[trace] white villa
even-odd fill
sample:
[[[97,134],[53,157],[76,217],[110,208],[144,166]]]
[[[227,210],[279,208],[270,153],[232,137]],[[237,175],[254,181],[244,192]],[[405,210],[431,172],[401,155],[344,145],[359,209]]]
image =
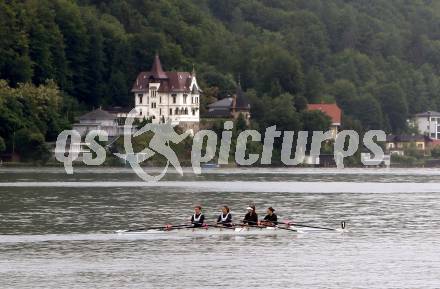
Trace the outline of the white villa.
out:
[[[201,89],[198,86],[194,69],[192,73],[186,72],[167,72],[163,71],[160,60],[156,54],[151,70],[147,72],[140,72],[131,90],[134,94],[135,100],[135,113],[130,113],[131,108],[112,107],[105,109],[100,108],[87,113],[78,118],[78,122],[73,125],[73,129],[77,130],[84,137],[90,130],[104,130],[108,133],[109,137],[117,137],[124,134],[123,124],[126,117],[133,117],[139,119],[151,119],[153,123],[165,122],[170,121],[172,125],[178,125],[184,129],[191,129],[196,132],[199,127],[199,106]]]
[[[440,114],[439,112],[431,111],[427,111],[425,112],[419,113],[414,116],[414,123],[416,126],[420,134],[429,136],[432,139],[440,139]]]
[[[201,91],[197,83],[194,68],[192,73],[188,72],[167,72],[162,69],[162,66],[158,55],[156,54],[151,70],[147,72],[140,72],[131,90],[134,94],[135,99],[136,117],[141,119],[146,118],[151,118],[153,123],[169,121],[173,124],[188,128],[198,127],[199,121],[199,109],[200,95]]]

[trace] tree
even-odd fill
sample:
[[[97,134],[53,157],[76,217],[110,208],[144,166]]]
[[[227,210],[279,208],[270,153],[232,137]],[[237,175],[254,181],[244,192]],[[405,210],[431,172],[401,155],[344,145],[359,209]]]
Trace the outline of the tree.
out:
[[[246,130],[248,126],[245,118],[243,114],[241,112],[238,116],[234,126],[237,131],[240,132]]]
[[[297,95],[296,97],[295,95],[294,106],[297,111],[302,111],[306,109],[308,104],[307,100],[304,96],[300,95]]]
[[[190,71],[194,64],[201,89],[213,97],[222,98],[232,94],[239,74],[242,87],[255,95],[252,108],[253,125],[262,125],[268,118],[266,105],[273,105],[265,97],[277,98],[286,93],[294,96],[296,113],[300,115],[306,104],[302,96],[310,102],[335,99],[351,122],[369,128],[379,128],[401,132],[406,130],[404,117],[425,110],[440,110],[440,40],[440,11],[438,1],[374,1],[374,6],[369,1],[303,0],[191,1],[161,0],[156,1],[28,0],[24,1],[0,1],[0,76],[11,88],[18,88],[22,82],[45,86],[48,79],[53,80],[62,91],[62,108],[36,109],[45,104],[21,97],[16,90],[0,107],[0,133],[9,147],[11,133],[23,127],[37,129],[49,140],[66,124],[63,119],[71,122],[80,106],[82,110],[103,105],[133,106],[133,96],[130,89],[138,73],[149,69],[155,53],[159,51],[165,70]],[[395,91],[384,91],[389,84],[394,84]],[[204,98],[204,106],[211,101]]]
[[[263,100],[264,106],[266,109],[262,118],[260,122],[260,130],[265,129],[271,126],[276,125],[278,130],[286,131],[287,130],[294,131],[298,131],[302,127],[300,115],[301,114],[297,113],[294,107],[294,103],[293,96],[289,94],[284,94],[275,98],[265,97]]]
[[[303,75],[300,63],[299,62],[295,55],[289,54],[286,50],[272,45],[267,46],[264,46],[257,50],[254,56],[254,66],[255,64],[258,80],[258,86],[262,92],[266,92],[273,96],[278,95],[285,92],[294,94],[303,91]]]
[[[305,80],[305,90],[304,94],[308,101],[312,103],[318,101],[320,96],[324,91],[325,80],[322,74],[318,69],[314,68],[307,73]]]
[[[375,129],[379,129],[383,128],[383,118],[382,109],[380,103],[371,95],[366,95],[355,100],[353,106],[353,110],[350,114],[354,117],[359,120],[363,127],[367,130]]]
[[[440,147],[436,146],[438,147],[433,148],[431,151],[431,156],[436,158],[440,158]]]
[[[4,140],[0,135],[0,153],[5,151],[6,149],[6,145]]]
[[[50,156],[49,150],[44,141],[44,137],[41,133],[37,132],[33,132],[29,129],[24,128],[17,131],[15,138],[16,144],[16,150],[20,155],[22,159],[26,161],[33,160],[41,160],[44,162],[48,160]]]
[[[301,114],[301,118],[303,125],[302,130],[311,132],[316,131],[327,131],[329,128],[331,124],[331,120],[329,116],[320,111],[314,110],[316,111],[305,111]]]
[[[25,20],[21,18],[24,15],[17,13],[20,9],[19,5],[14,0],[9,4],[5,1],[1,1],[0,4],[0,78],[6,79],[13,85],[30,80],[33,72],[31,60],[28,53],[29,41],[25,33],[21,28],[21,23]]]
[[[387,115],[387,116],[392,132],[396,133],[400,133],[406,129],[407,125],[406,121],[408,117],[408,109],[404,93],[398,84],[394,83],[389,84],[385,84],[379,88],[379,95],[382,105],[383,110]]]
[[[340,106],[343,111],[348,112],[352,111],[353,109],[353,103],[357,96],[357,93],[355,85],[350,81],[345,79],[340,79],[336,81],[335,81],[331,87],[330,89],[332,96],[333,94],[339,106]]]

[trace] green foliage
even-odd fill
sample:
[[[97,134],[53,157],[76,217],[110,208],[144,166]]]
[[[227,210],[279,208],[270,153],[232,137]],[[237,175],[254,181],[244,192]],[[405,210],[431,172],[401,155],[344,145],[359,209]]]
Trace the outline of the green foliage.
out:
[[[396,165],[407,167],[407,166],[410,167],[417,165],[419,163],[423,164],[422,163],[422,161],[418,161],[418,158],[417,158],[413,156],[401,156],[396,154],[392,154],[391,157],[391,164]]]
[[[41,160],[45,162],[49,159],[50,153],[44,141],[44,136],[39,132],[34,132],[27,128],[23,128],[18,130],[15,136],[15,140],[16,150],[24,161],[35,160]]]
[[[241,112],[238,116],[234,126],[237,131],[243,131],[247,129],[248,127],[246,120],[243,114]]]
[[[296,112],[294,105],[294,99],[292,95],[288,94],[284,94],[275,98],[267,97],[268,96],[261,98],[263,110],[260,117],[256,118],[260,128],[266,128],[275,125],[277,126],[277,130],[288,131],[296,131],[300,130],[302,126],[300,114]]]
[[[440,147],[438,146],[434,148],[431,151],[431,156],[436,158],[440,158]]]
[[[151,123],[152,123],[152,118],[149,117],[149,118],[144,117],[142,120],[142,121],[137,120],[139,119],[135,119],[134,124],[139,129],[140,129],[146,125],[146,124]]]
[[[331,125],[331,121],[330,117],[320,111],[306,111],[301,114],[303,126],[302,129],[305,131],[313,132],[314,131],[327,131]]]
[[[68,120],[63,116],[63,111],[68,109],[63,103],[63,96],[54,82],[50,81],[44,85],[36,86],[29,84],[21,84],[16,88],[12,88],[7,85],[6,81],[0,79],[0,135],[5,141],[7,150],[12,151],[14,140],[14,135],[21,131],[20,139],[23,144],[22,151],[20,151],[19,146],[15,144],[16,150],[25,154],[24,159],[31,159],[34,157],[38,159],[42,159],[46,157],[45,152],[45,148],[42,144],[45,140],[50,141],[54,141],[61,130],[68,128]],[[36,146],[34,150],[31,149],[32,145]]]
[[[165,70],[189,71],[195,65],[199,82],[206,93],[201,100],[201,113],[214,98],[222,98],[231,94],[240,75],[241,83],[252,102],[253,126],[258,127],[276,123],[279,128],[298,129],[302,127],[302,114],[307,102],[336,101],[343,110],[346,127],[355,127],[361,130],[380,128],[395,133],[406,131],[406,118],[410,115],[425,110],[440,110],[440,44],[438,37],[440,30],[440,7],[436,1],[392,1],[384,0],[362,1],[317,0],[277,1],[255,0],[187,0],[132,0],[110,1],[75,0],[30,0],[26,1],[0,1],[0,79],[4,79],[11,88],[26,89],[19,84],[30,82],[37,86],[46,84],[49,78],[64,92],[61,105],[40,111],[35,109],[42,103],[16,96],[0,96],[0,133],[9,149],[12,132],[24,127],[39,130],[47,140],[52,140],[58,131],[72,121],[78,102],[86,109],[102,105],[134,106],[130,89],[136,76],[140,71],[149,69],[155,53],[159,51]]]
[[[406,120],[408,116],[408,109],[403,90],[395,83],[383,85],[379,89],[379,96],[382,103],[383,110],[387,113],[388,118],[388,122],[390,126],[391,131],[396,132],[401,132],[405,130],[407,125]]]
[[[0,135],[0,153],[6,150],[6,145],[4,140]]]

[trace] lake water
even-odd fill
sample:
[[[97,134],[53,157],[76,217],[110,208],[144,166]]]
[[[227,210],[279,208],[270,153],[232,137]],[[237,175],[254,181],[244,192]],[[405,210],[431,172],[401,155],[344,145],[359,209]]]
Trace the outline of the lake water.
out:
[[[440,171],[423,169],[264,169],[211,169],[198,176],[186,170],[183,177],[174,173],[168,174],[164,180],[155,184],[145,184],[128,169],[75,169],[75,175],[66,175],[62,169],[19,169],[1,168],[0,173],[0,288],[233,288],[440,288]],[[182,237],[163,234],[148,236],[117,236],[115,230],[148,225],[181,224],[187,221],[195,204],[202,204],[207,219],[214,220],[223,204],[229,205],[236,222],[242,218],[249,202],[255,203],[261,218],[266,207],[273,206],[279,218],[305,222],[316,225],[338,228],[341,221],[346,221],[349,232],[293,233],[281,236],[234,236]]]

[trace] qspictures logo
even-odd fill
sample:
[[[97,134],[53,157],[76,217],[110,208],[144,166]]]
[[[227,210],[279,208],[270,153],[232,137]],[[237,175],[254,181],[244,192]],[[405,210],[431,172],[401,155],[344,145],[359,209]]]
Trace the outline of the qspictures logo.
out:
[[[134,118],[128,117],[125,122],[123,135],[125,154],[115,153],[113,154],[127,162],[138,176],[145,181],[158,181],[167,173],[170,163],[179,174],[183,176],[183,171],[178,157],[171,147],[171,143],[177,144],[191,135],[189,130],[179,135],[174,129],[170,122],[162,123],[149,123],[136,131],[134,124]],[[303,163],[306,157],[306,149],[309,136],[309,131],[299,131],[297,135],[295,153],[292,159],[292,153],[295,131],[278,131],[275,125],[265,129],[264,138],[258,130],[245,130],[239,133],[235,142],[235,162],[241,166],[252,166],[260,160],[260,165],[271,165],[275,139],[282,137],[281,154],[281,162],[287,166],[295,166]],[[81,135],[75,130],[64,130],[57,138],[55,153],[56,159],[63,163],[67,174],[74,174],[73,162],[78,160],[81,153],[84,164],[91,166],[98,166],[104,164],[106,157],[106,150],[96,139],[102,142],[108,142],[108,133],[104,130],[93,130],[87,133],[85,141],[91,151],[81,152]],[[201,165],[212,161],[218,154],[217,163],[221,165],[228,164],[232,145],[233,130],[233,121],[225,121],[220,140],[217,134],[211,130],[200,130],[192,138],[191,160],[192,168],[195,174],[201,174]],[[354,155],[360,146],[360,136],[355,130],[344,130],[334,136],[332,131],[314,131],[311,136],[311,144],[308,156],[319,159],[322,144],[326,141],[334,139],[333,155],[337,168],[344,169],[344,159]],[[378,142],[384,142],[386,138],[385,132],[381,130],[370,130],[363,135],[362,144],[369,153],[361,160],[364,165],[380,165],[384,159],[384,152]],[[157,154],[161,154],[167,161],[162,171],[156,176],[149,175],[140,164]],[[153,135],[147,147],[138,152],[134,152],[132,139],[150,131]],[[261,153],[252,153],[247,150],[249,142],[263,142]],[[133,115],[134,110],[128,115]]]

